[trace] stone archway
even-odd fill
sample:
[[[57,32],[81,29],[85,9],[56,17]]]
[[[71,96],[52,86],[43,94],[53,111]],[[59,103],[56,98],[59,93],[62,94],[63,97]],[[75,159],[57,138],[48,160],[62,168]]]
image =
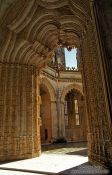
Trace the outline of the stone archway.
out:
[[[40,130],[41,144],[47,144],[51,142],[52,138],[52,124],[51,109],[51,105],[50,101],[51,101],[50,97],[50,93],[49,91],[44,84],[41,84],[40,87],[40,94],[41,98],[40,113],[41,123]]]
[[[44,107],[43,109],[44,111],[42,112],[47,114],[46,115],[47,117],[45,121],[43,121],[43,122],[46,127],[45,129],[44,127],[44,131],[47,127],[49,129],[46,129],[50,132],[48,133],[50,136],[49,141],[46,140],[46,142],[45,142],[45,138],[43,143],[49,143],[53,142],[57,137],[57,117],[56,102],[56,96],[55,91],[49,80],[45,77],[43,77],[45,76],[41,77],[40,84],[40,93],[42,101],[41,103],[43,103],[41,104],[40,115],[42,111],[41,112],[42,108],[44,102],[45,109]],[[43,90],[48,92],[49,96],[50,97],[46,96],[46,99],[44,98],[45,96],[46,95],[42,96],[41,91],[41,86],[43,86]],[[48,101],[46,100],[49,99]],[[49,111],[49,115],[48,113]],[[48,123],[49,120],[49,124]],[[48,125],[46,125],[47,123]],[[42,129],[42,126],[41,127]]]
[[[40,84],[44,85],[48,90],[49,92],[51,102],[55,102],[56,100],[56,96],[55,91],[49,80],[45,77],[43,76],[44,77],[40,77]]]
[[[107,95],[106,78],[104,71],[105,67],[103,65],[104,56],[101,47],[101,43],[99,35],[98,26],[96,23],[96,17],[94,2],[87,1],[81,2],[83,1],[73,0],[57,0],[52,2],[48,0],[47,1],[39,0],[13,0],[9,2],[2,1],[0,23],[1,27],[0,48],[0,79],[1,77],[0,90],[1,102],[0,109],[1,114],[0,123],[0,137],[1,141],[0,152],[0,160],[18,159],[37,156],[40,151],[39,132],[39,128],[40,128],[38,120],[39,107],[38,88],[37,83],[38,72],[46,63],[48,59],[52,56],[53,50],[61,44],[69,49],[74,46],[81,50],[81,68],[83,76],[84,85],[84,89],[86,100],[88,116],[88,124],[89,156],[91,162],[98,162],[104,165],[111,161],[111,129],[110,112]],[[18,129],[14,129],[18,126]]]

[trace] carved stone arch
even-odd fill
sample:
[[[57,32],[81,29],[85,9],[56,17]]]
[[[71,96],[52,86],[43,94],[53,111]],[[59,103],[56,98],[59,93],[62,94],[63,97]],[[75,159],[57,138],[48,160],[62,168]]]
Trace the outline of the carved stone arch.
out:
[[[77,91],[83,96],[83,90],[81,86],[75,83],[71,84],[64,88],[61,96],[61,102],[64,102],[65,97],[68,92],[73,89]]]
[[[55,91],[49,80],[45,77],[44,76],[41,80],[41,81],[40,85],[44,85],[47,89],[48,90],[50,97],[51,102],[52,101],[56,101],[56,96]]]

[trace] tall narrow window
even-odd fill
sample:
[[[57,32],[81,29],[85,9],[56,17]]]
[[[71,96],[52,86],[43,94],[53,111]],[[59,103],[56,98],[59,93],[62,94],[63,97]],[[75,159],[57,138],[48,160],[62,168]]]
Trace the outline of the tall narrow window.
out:
[[[79,126],[80,124],[79,109],[78,108],[78,100],[74,100],[75,110],[75,125]]]
[[[67,100],[65,100],[64,109],[64,113],[65,121],[65,125],[68,126],[68,111]]]

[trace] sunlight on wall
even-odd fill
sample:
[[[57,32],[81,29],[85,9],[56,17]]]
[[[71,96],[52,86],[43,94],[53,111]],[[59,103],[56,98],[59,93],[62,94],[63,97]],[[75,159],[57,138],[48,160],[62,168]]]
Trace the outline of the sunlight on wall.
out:
[[[76,48],[71,50],[72,51],[69,51],[65,48],[64,47],[65,51],[65,57],[66,67],[71,67],[69,68],[73,67],[77,68],[77,58],[76,60],[77,49]]]

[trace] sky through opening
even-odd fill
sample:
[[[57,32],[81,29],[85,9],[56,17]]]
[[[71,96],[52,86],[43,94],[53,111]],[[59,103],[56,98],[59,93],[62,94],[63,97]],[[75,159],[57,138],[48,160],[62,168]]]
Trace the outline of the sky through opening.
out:
[[[71,50],[72,51],[68,51],[67,48],[64,48],[65,52],[65,57],[66,67],[71,67],[69,68],[73,67],[77,68],[77,61],[76,57],[77,49],[76,48]]]

